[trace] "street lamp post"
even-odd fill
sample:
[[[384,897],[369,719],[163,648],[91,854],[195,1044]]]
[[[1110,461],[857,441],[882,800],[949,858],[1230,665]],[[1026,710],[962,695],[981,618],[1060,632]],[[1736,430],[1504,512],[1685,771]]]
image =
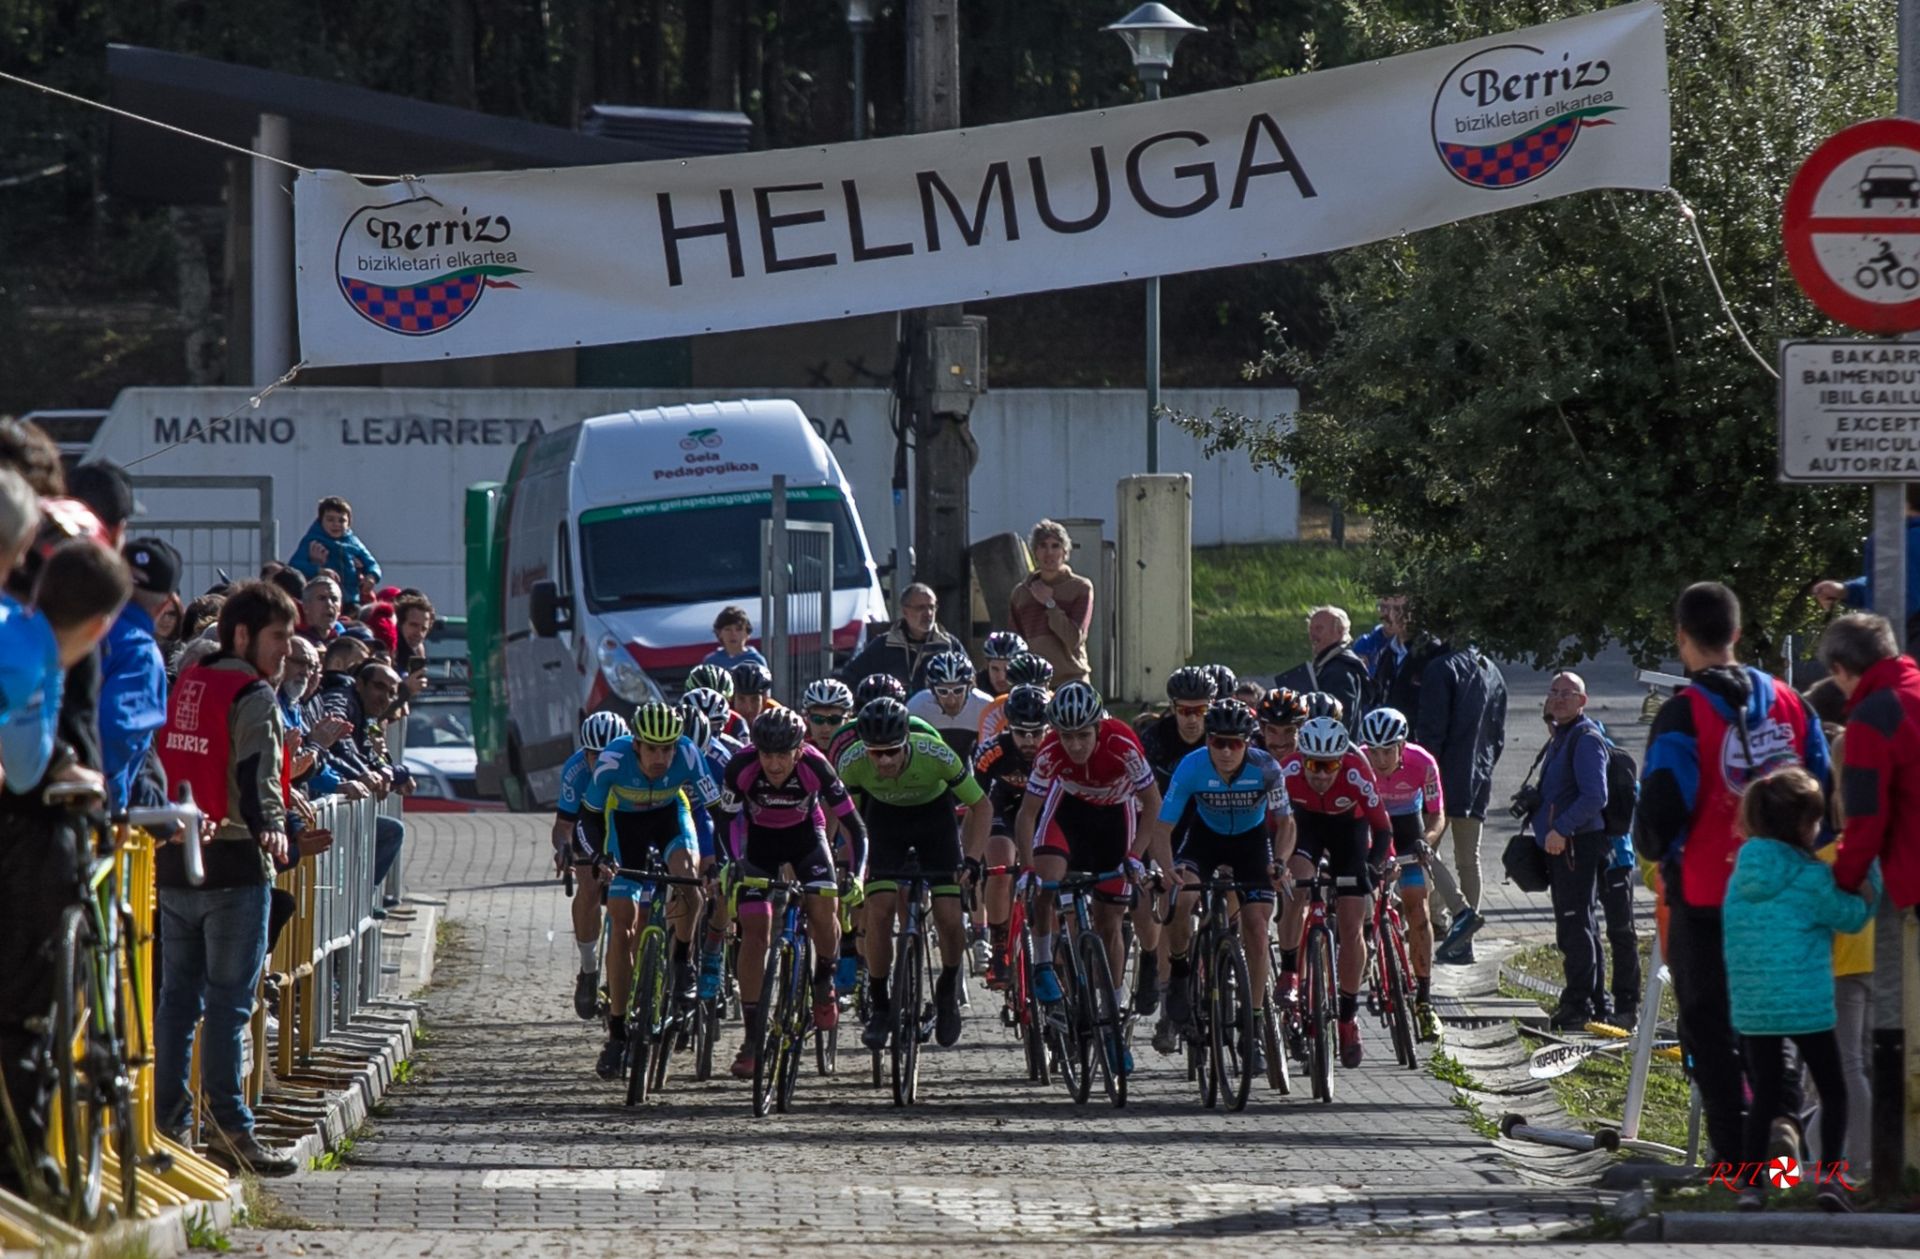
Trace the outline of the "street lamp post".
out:
[[[846,0],[846,24],[852,40],[853,118],[853,139],[858,141],[866,138],[865,46],[867,34],[875,24],[871,0]]]
[[[1206,28],[1189,22],[1161,3],[1144,3],[1117,22],[1103,28],[1120,36],[1126,42],[1148,101],[1158,101],[1172,66],[1177,45],[1188,35],[1205,32]],[[1146,281],[1146,318],[1147,472],[1159,472],[1160,347],[1160,277],[1150,275]]]

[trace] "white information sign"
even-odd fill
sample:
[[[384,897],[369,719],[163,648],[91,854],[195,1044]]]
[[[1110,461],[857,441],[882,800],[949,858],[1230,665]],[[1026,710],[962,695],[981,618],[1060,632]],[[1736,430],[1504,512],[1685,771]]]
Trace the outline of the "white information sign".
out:
[[[1779,475],[1782,481],[1847,483],[1920,480],[1920,343],[1858,338],[1854,340],[1783,341],[1780,346]]]

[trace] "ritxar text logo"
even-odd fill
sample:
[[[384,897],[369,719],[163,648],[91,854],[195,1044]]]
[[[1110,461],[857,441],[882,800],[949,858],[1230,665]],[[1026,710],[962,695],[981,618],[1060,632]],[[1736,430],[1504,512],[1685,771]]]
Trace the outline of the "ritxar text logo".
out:
[[[1457,179],[1474,187],[1498,190],[1521,186],[1544,176],[1567,158],[1584,129],[1611,124],[1602,116],[1620,109],[1608,84],[1614,69],[1605,59],[1584,59],[1570,52],[1511,43],[1483,50],[1459,62],[1441,82],[1432,111],[1432,134],[1440,160]]]
[[[336,249],[336,272],[343,298],[362,317],[385,330],[405,336],[424,336],[444,331],[468,316],[491,289],[518,289],[519,285],[505,278],[526,273],[511,242],[514,227],[507,216],[481,213],[422,197],[359,209],[345,224]]]
[[[1776,1191],[1789,1190],[1808,1180],[1817,1185],[1836,1185],[1852,1193],[1857,1187],[1849,1178],[1849,1164],[1845,1161],[1804,1164],[1790,1155],[1782,1155],[1765,1162],[1716,1163],[1709,1173],[1707,1185],[1722,1187],[1730,1192],[1739,1193],[1762,1185]]]

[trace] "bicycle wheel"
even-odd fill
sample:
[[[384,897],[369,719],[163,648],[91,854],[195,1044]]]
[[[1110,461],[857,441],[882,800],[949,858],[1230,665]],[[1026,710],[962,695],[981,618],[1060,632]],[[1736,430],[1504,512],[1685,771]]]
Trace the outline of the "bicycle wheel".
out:
[[[1388,1009],[1387,1023],[1398,1063],[1411,1069],[1417,1068],[1416,1039],[1409,989],[1409,965],[1405,954],[1404,941],[1391,930],[1382,950],[1382,968],[1385,973]]]
[[[1050,1065],[1045,1013],[1035,993],[1032,978],[1030,934],[1022,933],[1011,938],[1012,955],[1007,971],[1011,998],[1016,1014],[1016,1029],[1024,1044],[1028,1079],[1043,1086],[1050,1082]]]
[[[694,1079],[700,1083],[712,1079],[715,1049],[721,1032],[721,1008],[724,998],[717,997],[699,1002],[693,1015],[695,1022],[695,1054]]]
[[[779,1048],[780,1056],[775,1095],[777,1109],[784,1114],[790,1109],[796,1088],[811,1020],[811,998],[812,952],[810,942],[804,935],[793,952],[793,961],[787,978],[782,1037]]]
[[[1048,1012],[1047,1021],[1056,1049],[1056,1064],[1061,1081],[1071,1099],[1077,1104],[1084,1104],[1090,1092],[1091,1081],[1089,1057],[1090,1041],[1086,1030],[1091,1020],[1082,1009],[1082,981],[1077,968],[1068,932],[1063,922],[1056,936],[1055,953],[1055,971],[1062,993],[1062,999],[1056,1008]]]
[[[94,1035],[89,1024],[96,980],[84,954],[90,948],[93,932],[82,907],[74,906],[64,911],[56,941],[55,993],[51,1050],[57,1076],[57,1112],[62,1128],[66,1200],[65,1215],[70,1223],[85,1224],[98,1218],[102,1205],[105,1126],[93,1103],[97,1083],[94,1077]]]
[[[1338,997],[1332,932],[1326,926],[1315,926],[1310,930],[1307,943],[1307,962],[1302,1000],[1306,1003],[1305,1028],[1309,1068],[1315,1097],[1323,1102],[1332,1102],[1331,1066],[1334,1053],[1335,1023]]]
[[[665,1054],[667,1046],[658,1042],[665,989],[663,932],[651,927],[643,930],[639,961],[635,971],[635,981],[627,1012],[628,1052],[628,1084],[625,1104],[633,1106],[647,1099],[653,1088],[653,1053]]]
[[[1230,936],[1223,939],[1215,951],[1211,990],[1211,1056],[1227,1108],[1237,1112],[1245,1109],[1252,1081],[1250,1058],[1257,1030],[1253,1015],[1253,995],[1243,948],[1238,938]]]
[[[1261,1021],[1264,1049],[1267,1061],[1267,1072],[1269,1088],[1283,1096],[1288,1096],[1292,1090],[1288,1064],[1288,1055],[1282,1041],[1279,1016],[1270,1004]]]
[[[119,1166],[119,1220],[132,1220],[137,1211],[141,1151],[135,1129],[132,1094],[135,1062],[145,1060],[146,1044],[135,1039],[143,1035],[136,1007],[142,987],[133,940],[131,914],[122,914],[117,917],[117,962],[103,962],[112,999],[106,1078],[112,1084],[106,1103],[113,1140],[113,1147]],[[121,985],[118,966],[123,966],[127,984]]]
[[[1103,1087],[1111,1103],[1117,1108],[1125,1106],[1127,1089],[1125,1062],[1125,1024],[1115,993],[1115,986],[1104,939],[1095,931],[1081,936],[1078,946],[1082,957],[1088,999],[1086,1007],[1091,1015],[1089,1034],[1093,1050],[1092,1059],[1101,1076]]]
[[[837,1024],[832,1028],[816,1031],[814,1038],[815,1044],[817,1073],[822,1076],[834,1076],[837,1068],[837,1050],[838,1028]]]
[[[871,1020],[873,1011],[872,1000],[872,977],[863,959],[859,966],[856,983],[854,1009],[860,1027],[864,1030]],[[874,1049],[868,1051],[870,1066],[868,1081],[870,1087],[879,1088],[884,1084],[885,1070],[882,1050]]]
[[[787,990],[786,978],[792,965],[791,946],[783,940],[771,950],[762,986],[761,1029],[757,1048],[752,1086],[752,1106],[755,1117],[764,1116],[772,1106],[778,1073],[776,1056],[779,1052],[785,1016],[784,1006]],[[773,999],[770,1006],[766,1000],[770,995]]]
[[[896,1106],[910,1105],[917,1098],[917,1069],[924,994],[925,953],[918,935],[905,939],[892,979],[892,1008],[894,1027],[890,1045],[891,1078],[893,1101]]]
[[[1211,983],[1211,961],[1203,951],[1195,948],[1193,963],[1187,978],[1189,1007],[1193,1026],[1182,1030],[1187,1052],[1189,1077],[1198,1084],[1203,1108],[1212,1109],[1217,1105],[1219,1077],[1210,1052],[1212,1013],[1212,1003],[1209,998]]]

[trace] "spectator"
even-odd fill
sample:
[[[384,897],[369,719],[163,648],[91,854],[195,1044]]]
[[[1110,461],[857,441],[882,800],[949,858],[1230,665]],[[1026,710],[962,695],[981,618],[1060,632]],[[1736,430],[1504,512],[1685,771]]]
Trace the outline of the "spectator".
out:
[[[167,687],[165,661],[157,642],[182,611],[177,590],[180,558],[175,549],[161,539],[143,538],[125,547],[123,555],[132,576],[133,595],[107,636],[101,658],[100,729],[109,808],[115,815],[131,805],[134,783],[145,762],[155,732],[165,723]]]
[[[1406,597],[1403,593],[1379,597],[1376,601],[1376,624],[1373,629],[1355,639],[1351,648],[1367,667],[1369,677],[1376,682],[1405,656],[1406,646],[1400,637],[1399,626],[1405,611]],[[1385,706],[1384,697],[1379,697],[1375,706]]]
[[[0,464],[0,578],[12,572],[32,542],[40,520],[39,498],[27,480],[12,469]]]
[[[949,651],[964,651],[960,641],[937,624],[937,598],[930,587],[922,583],[913,583],[901,594],[901,618],[882,635],[871,637],[863,648],[841,672],[840,678],[852,687],[869,675],[878,673],[894,676],[910,694],[924,688],[926,663],[934,657]]]
[[[1890,903],[1903,911],[1920,903],[1920,669],[1910,657],[1900,655],[1890,622],[1867,612],[1838,617],[1823,633],[1818,652],[1834,681],[1848,697],[1845,751],[1841,780],[1847,815],[1835,866],[1835,876],[1843,890],[1858,890],[1870,865],[1877,857]]]
[[[1341,704],[1344,722],[1351,737],[1357,740],[1369,690],[1367,665],[1351,649],[1350,620],[1344,609],[1328,605],[1316,608],[1309,614],[1307,627],[1312,658],[1279,676],[1276,684],[1302,693],[1321,692],[1333,695]]]
[[[1393,707],[1401,711],[1414,729],[1418,729],[1426,667],[1446,651],[1445,645],[1431,633],[1417,626],[1415,613],[1403,595],[1385,603],[1383,626],[1394,635],[1394,646],[1382,652],[1375,667],[1372,684],[1372,701],[1375,705]]]
[[[392,599],[398,626],[399,645],[395,659],[396,670],[405,676],[423,667],[427,659],[425,645],[436,619],[435,607],[425,595],[416,590],[408,590],[400,593]]]
[[[188,1074],[196,1023],[201,1023],[200,1084],[215,1125],[208,1142],[211,1155],[231,1169],[272,1176],[292,1173],[296,1160],[257,1141],[242,1072],[242,1044],[265,959],[273,862],[288,858],[288,819],[283,802],[283,728],[274,688],[290,649],[299,610],[277,585],[255,581],[233,587],[220,613],[218,654],[181,674],[173,690],[161,755],[171,781],[191,783],[197,804],[219,823],[203,855],[205,882],[189,886],[178,846],[163,847],[156,866],[163,965],[155,1017],[156,1103],[158,1124],[165,1133],[179,1132],[189,1122]]]
[[[713,632],[719,645],[704,658],[702,663],[717,665],[730,671],[742,663],[754,663],[764,666],[768,663],[762,653],[750,645],[748,641],[752,633],[752,623],[746,612],[738,606],[728,605],[721,610],[713,624]]]
[[[1436,642],[1428,647],[1412,646],[1404,667],[1411,668],[1424,656],[1417,700],[1418,722],[1414,725],[1415,741],[1432,753],[1439,765],[1462,905],[1454,909],[1452,926],[1436,951],[1437,961],[1461,963],[1473,961],[1472,936],[1482,924],[1481,838],[1491,794],[1493,771],[1504,748],[1508,690],[1498,667],[1470,643],[1456,649]]]
[[[302,617],[301,636],[316,645],[323,646],[341,633],[342,592],[338,581],[329,571],[309,580],[304,587],[301,601]]]
[[[321,688],[315,699],[321,714],[347,722],[348,733],[329,749],[335,760],[381,800],[395,789],[405,794],[413,789],[411,773],[388,756],[380,729],[400,696],[400,677],[389,666],[369,658],[349,676],[337,668],[336,646],[329,648]],[[403,848],[405,829],[400,819],[382,816],[376,820],[374,883],[381,884]]]
[[[208,593],[197,597],[186,605],[181,616],[181,640],[185,641],[200,637],[210,630],[217,630],[217,623],[226,598],[223,594]]]
[[[1527,822],[1534,836],[1547,855],[1558,948],[1562,956],[1565,983],[1558,1008],[1551,1021],[1552,1030],[1582,1029],[1589,1020],[1606,1013],[1593,1004],[1605,988],[1596,976],[1603,968],[1595,909],[1602,873],[1611,858],[1611,844],[1601,821],[1607,802],[1607,744],[1597,724],[1584,713],[1588,700],[1585,683],[1577,674],[1563,672],[1550,679],[1545,708],[1550,733],[1542,758],[1538,806]]]
[[[1066,528],[1054,521],[1045,518],[1034,525],[1029,538],[1035,568],[1010,596],[1008,627],[1026,638],[1029,650],[1055,666],[1055,687],[1088,677],[1087,641],[1094,611],[1094,592],[1091,582],[1073,572],[1068,563],[1072,544]]]
[[[7,418],[0,418],[0,465],[17,473],[42,500],[58,498],[68,493],[59,447],[38,425]]]
[[[377,647],[383,650],[390,661],[396,657],[400,642],[394,606],[384,602],[377,601],[361,606],[356,618],[371,631]]]
[[[276,561],[270,561],[262,567],[261,578],[278,586],[299,604],[304,601],[306,580],[297,570]]]
[[[1911,646],[1920,625],[1920,482],[1907,484],[1906,609],[1908,635]],[[1864,543],[1864,575],[1845,582],[1826,580],[1815,584],[1811,592],[1823,608],[1832,608],[1837,602],[1854,609],[1872,609],[1874,605],[1873,571],[1874,561],[1874,540],[1869,536]]]
[[[1785,1039],[1792,1038],[1819,1091],[1821,1149],[1843,1151],[1848,1124],[1847,1087],[1837,1038],[1832,955],[1833,932],[1856,932],[1868,921],[1877,887],[1852,896],[1836,886],[1832,872],[1815,856],[1826,809],[1819,780],[1797,766],[1766,773],[1750,784],[1739,806],[1740,843],[1724,904],[1724,962],[1732,1026],[1742,1036],[1742,1053],[1752,1093],[1737,1159],[1758,1166],[1769,1161],[1770,1129],[1787,1104]],[[1741,1195],[1741,1209],[1759,1209],[1765,1198],[1764,1180],[1757,1178]],[[1837,1187],[1826,1183],[1817,1201],[1824,1209],[1851,1210]],[[1720,1161],[1735,1161],[1715,1146]]]
[[[1737,847],[1740,799],[1748,785],[1772,770],[1799,763],[1820,780],[1829,773],[1825,738],[1794,692],[1760,670],[1737,664],[1733,650],[1740,637],[1741,605],[1732,591],[1720,583],[1702,582],[1683,590],[1675,608],[1677,650],[1691,683],[1661,704],[1650,731],[1634,833],[1635,848],[1659,865],[1668,918],[1666,946],[1679,1017],[1679,1034],[1701,1096],[1711,1146],[1722,1160],[1735,1161],[1744,1147],[1742,1057],[1729,1011],[1721,913]]]
[[[337,574],[344,606],[349,608],[372,598],[380,573],[378,561],[351,530],[352,508],[343,497],[329,496],[318,501],[316,518],[287,563],[310,579],[324,570]]]
[[[122,548],[127,523],[139,510],[128,473],[111,461],[97,460],[79,464],[67,475],[68,493],[89,507],[105,529],[107,542],[116,552]]]

